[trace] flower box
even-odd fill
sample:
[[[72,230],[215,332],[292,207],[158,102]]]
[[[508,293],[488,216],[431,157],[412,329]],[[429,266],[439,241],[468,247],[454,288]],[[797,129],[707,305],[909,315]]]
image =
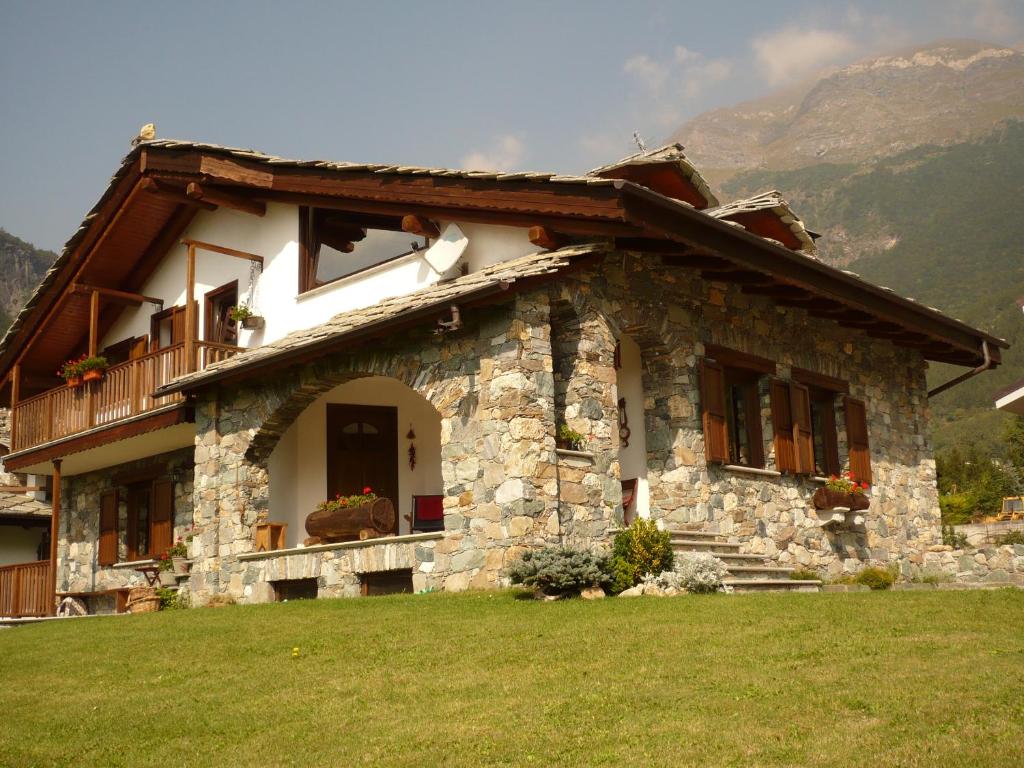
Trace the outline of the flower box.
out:
[[[829,510],[839,508],[848,509],[852,511],[867,510],[870,505],[870,501],[864,493],[852,492],[835,490],[827,487],[817,488],[812,497],[812,504],[816,510]]]
[[[241,324],[244,329],[251,330],[256,330],[261,329],[265,326],[265,321],[263,317],[258,315],[250,315],[241,320]]]

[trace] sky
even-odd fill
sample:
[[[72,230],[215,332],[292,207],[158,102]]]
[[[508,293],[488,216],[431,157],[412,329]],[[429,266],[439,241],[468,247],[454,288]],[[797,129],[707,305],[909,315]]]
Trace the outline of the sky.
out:
[[[964,37],[1017,46],[1024,40],[1024,0],[923,0],[835,2],[799,0],[700,2],[578,0],[442,2],[186,1],[0,2],[0,227],[41,247],[59,250],[100,195],[142,124],[155,122],[158,136],[253,148],[285,157],[490,169],[525,169],[579,173],[635,151],[634,130],[653,148],[689,118],[707,110],[763,95],[831,67],[875,54],[943,38]]]

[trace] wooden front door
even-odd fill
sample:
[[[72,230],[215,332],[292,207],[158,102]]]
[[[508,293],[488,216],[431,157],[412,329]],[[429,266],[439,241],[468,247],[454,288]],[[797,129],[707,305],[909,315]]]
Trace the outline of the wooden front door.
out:
[[[398,454],[397,407],[374,406],[327,404],[327,489],[328,499],[340,493],[344,496],[361,493],[365,487],[370,487],[376,495],[391,499],[396,509],[399,507],[398,490]]]

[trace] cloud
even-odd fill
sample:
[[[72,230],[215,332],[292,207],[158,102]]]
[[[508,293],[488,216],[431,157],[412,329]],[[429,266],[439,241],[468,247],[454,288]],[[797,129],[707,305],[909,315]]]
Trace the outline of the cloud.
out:
[[[969,7],[973,6],[970,16],[970,23],[974,30],[990,39],[1000,40],[1009,38],[1019,34],[1021,27],[1019,21],[1011,12],[1003,0],[975,0],[962,10],[967,11]]]
[[[461,160],[461,168],[473,170],[508,171],[520,166],[525,150],[524,143],[515,135],[501,135],[494,140],[490,149],[486,151],[474,151],[464,156]]]
[[[754,38],[751,45],[759,73],[772,86],[781,86],[813,75],[828,65],[837,63],[848,58],[857,51],[858,47],[846,33],[840,31],[798,27],[792,25]]]
[[[710,58],[679,44],[674,48],[669,56],[657,59],[645,54],[639,54],[626,60],[624,64],[624,71],[640,85],[646,100],[650,101],[647,110],[659,124],[669,125],[679,121],[684,104],[701,96],[707,89],[729,77],[733,71],[733,62],[724,58]]]

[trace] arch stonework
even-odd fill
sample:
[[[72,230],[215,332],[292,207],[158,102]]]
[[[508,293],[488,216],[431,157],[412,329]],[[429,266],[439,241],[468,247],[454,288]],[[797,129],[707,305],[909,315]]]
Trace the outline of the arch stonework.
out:
[[[277,441],[298,415],[322,394],[347,381],[365,376],[387,376],[403,382],[430,402],[441,416],[441,458],[445,503],[445,537],[432,544],[430,567],[420,574],[422,586],[450,589],[498,586],[504,566],[525,547],[559,540],[558,499],[547,486],[555,476],[555,434],[549,304],[546,292],[517,295],[505,305],[470,311],[462,331],[442,337],[412,335],[380,344],[378,348],[330,355],[300,368],[270,376],[253,384],[208,394],[196,403],[195,566],[191,587],[199,602],[220,591],[245,600],[261,574],[239,556],[252,551],[253,527],[269,504],[268,459]]]

